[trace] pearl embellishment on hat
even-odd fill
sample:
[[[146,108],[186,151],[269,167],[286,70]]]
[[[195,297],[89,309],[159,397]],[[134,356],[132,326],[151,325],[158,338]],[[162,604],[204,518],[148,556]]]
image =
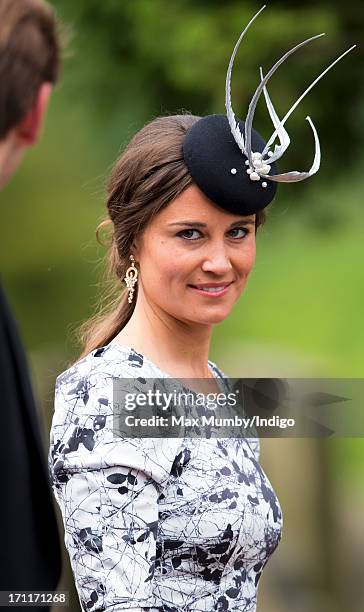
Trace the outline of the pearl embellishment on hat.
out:
[[[247,168],[246,172],[249,176],[251,180],[256,182],[261,180],[261,175],[267,175],[271,169],[271,166],[263,161],[261,152],[253,152],[251,156],[252,160],[253,168],[249,167]],[[230,171],[232,175],[237,175],[237,168],[231,168]],[[267,187],[267,182],[262,182],[262,187],[265,188]],[[245,165],[250,166],[249,160],[245,160]]]
[[[244,163],[250,167],[246,171],[252,181],[260,181],[262,175],[263,176],[268,175],[271,169],[271,165],[267,164],[263,158],[262,153],[258,152],[252,152],[251,157],[252,163],[252,167],[248,159]],[[267,182],[263,182],[261,187],[266,188],[267,186]]]

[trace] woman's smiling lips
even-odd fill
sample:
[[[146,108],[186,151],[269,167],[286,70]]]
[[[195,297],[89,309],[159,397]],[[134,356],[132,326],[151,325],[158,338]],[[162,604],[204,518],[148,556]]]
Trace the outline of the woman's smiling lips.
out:
[[[189,284],[188,286],[200,294],[205,296],[212,297],[218,297],[226,294],[229,288],[233,281],[221,283],[203,283],[195,285]]]

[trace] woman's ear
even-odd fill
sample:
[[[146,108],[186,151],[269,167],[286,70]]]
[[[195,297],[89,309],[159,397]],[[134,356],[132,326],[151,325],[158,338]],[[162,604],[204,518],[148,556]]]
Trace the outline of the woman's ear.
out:
[[[38,141],[42,128],[49,100],[53,87],[51,83],[46,82],[41,85],[39,89],[34,102],[31,108],[15,128],[16,135],[21,145],[26,146],[32,146]]]
[[[130,250],[130,253],[132,253],[134,257],[136,262],[140,261],[139,260],[140,253],[141,247],[141,237],[138,237],[133,240]]]

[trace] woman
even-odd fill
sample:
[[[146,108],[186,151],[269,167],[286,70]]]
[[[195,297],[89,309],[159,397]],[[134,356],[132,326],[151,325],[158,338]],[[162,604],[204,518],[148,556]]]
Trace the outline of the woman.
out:
[[[274,162],[278,157],[251,127],[253,105],[245,123],[235,119],[229,98],[231,69],[237,46],[227,72],[227,116],[215,115],[202,118],[189,115],[156,118],[135,135],[114,168],[109,185],[107,207],[113,234],[109,267],[128,291],[121,291],[113,311],[89,324],[83,357],[56,380],[56,405],[51,434],[50,465],[54,491],[61,509],[65,527],[65,539],[80,600],[84,611],[193,611],[230,610],[250,612],[256,611],[257,587],[262,570],[281,538],[282,516],[279,502],[259,462],[259,438],[125,437],[113,435],[113,379],[129,380],[132,391],[143,391],[147,379],[189,378],[194,392],[202,389],[197,379],[206,379],[210,390],[227,389],[221,371],[208,357],[213,326],[227,318],[244,289],[255,259],[256,229],[264,222],[264,209],[275,196],[276,181],[301,180],[318,170],[317,154],[311,172],[277,175]],[[266,77],[261,83],[278,135],[284,141],[284,129],[275,114],[265,89]]]
[[[255,260],[255,233],[265,214],[235,215],[215,206],[193,182],[180,153],[186,132],[199,118],[187,115],[158,118],[137,133],[114,169],[109,188],[108,209],[115,230],[110,263],[122,282],[131,254],[139,274],[132,303],[123,292],[119,304],[108,317],[91,327],[84,358],[58,378],[51,444],[54,491],[61,508],[65,525],[65,537],[80,599],[85,610],[194,610],[255,609],[257,583],[264,565],[280,539],[281,512],[271,487],[260,465],[258,440],[192,439],[169,438],[132,440],[112,438],[112,377],[137,379],[169,376],[195,379],[224,376],[208,358],[213,326],[226,318],[243,290]]]

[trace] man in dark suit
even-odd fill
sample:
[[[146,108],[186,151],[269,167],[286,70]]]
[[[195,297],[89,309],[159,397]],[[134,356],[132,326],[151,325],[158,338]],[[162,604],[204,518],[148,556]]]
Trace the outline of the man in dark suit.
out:
[[[26,361],[13,317],[3,291],[0,286],[0,493],[0,591],[51,591],[56,589],[61,573],[61,559],[59,539],[46,463],[46,454],[38,413],[33,398]],[[50,7],[41,0],[0,0],[0,188],[8,182],[19,165],[26,149],[38,141],[49,99],[59,71],[59,47],[54,13]],[[34,607],[44,612],[47,607]]]

